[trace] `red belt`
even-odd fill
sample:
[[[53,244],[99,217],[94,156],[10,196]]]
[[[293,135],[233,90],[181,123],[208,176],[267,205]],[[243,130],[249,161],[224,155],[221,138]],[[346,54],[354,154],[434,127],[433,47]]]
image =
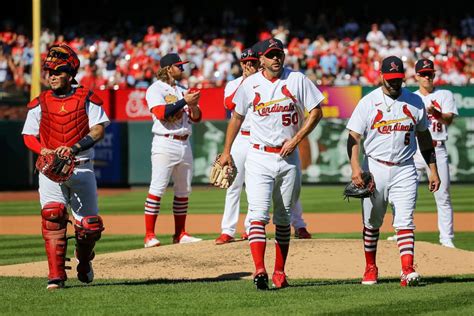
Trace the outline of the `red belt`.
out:
[[[439,141],[433,140],[433,147],[442,146],[446,143],[443,141]]]
[[[253,148],[265,151],[265,152],[274,153],[279,153],[281,151],[282,147],[276,147],[264,146],[256,144],[253,144]]]
[[[166,134],[162,136],[170,138],[177,140],[186,141],[188,139],[188,135],[182,135],[182,136],[180,135]]]
[[[250,131],[247,131],[241,130],[240,133],[245,136],[250,136]]]
[[[374,158],[371,159],[377,160],[376,161],[386,165],[389,166],[396,166],[401,164],[401,162],[397,162],[397,163],[386,161]]]

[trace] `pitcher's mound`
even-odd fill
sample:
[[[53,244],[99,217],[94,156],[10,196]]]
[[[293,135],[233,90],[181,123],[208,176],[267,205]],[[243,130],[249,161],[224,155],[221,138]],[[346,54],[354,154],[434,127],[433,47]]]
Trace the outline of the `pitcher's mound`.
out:
[[[248,242],[236,242],[224,245],[216,246],[212,240],[189,244],[165,246],[98,255],[93,262],[96,279],[179,279],[250,278],[254,268],[249,248]],[[286,271],[290,278],[327,279],[350,279],[362,277],[365,265],[362,241],[337,239],[337,240],[315,239],[311,240],[292,240],[287,262]],[[440,276],[470,274],[474,272],[474,252],[456,249],[451,249],[425,242],[415,242],[415,256],[416,270],[423,276]],[[400,277],[400,259],[396,242],[380,240],[378,246],[377,257],[380,277]],[[47,261],[6,266],[0,266],[0,276],[46,277],[48,272]],[[274,255],[275,249],[273,240],[268,240],[265,260],[269,274],[273,271]],[[71,260],[72,270],[68,272],[70,278],[75,278],[75,259]]]

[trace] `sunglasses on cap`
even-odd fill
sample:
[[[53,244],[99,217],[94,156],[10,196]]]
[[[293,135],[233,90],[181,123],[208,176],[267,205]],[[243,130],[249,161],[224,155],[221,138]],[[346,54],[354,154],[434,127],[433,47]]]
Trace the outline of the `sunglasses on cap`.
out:
[[[273,59],[274,57],[281,58],[282,58],[284,54],[283,52],[279,50],[273,49],[264,55],[265,57],[269,59]]]
[[[58,50],[53,49],[48,53],[48,57],[56,58],[66,60],[69,58],[69,55],[66,53],[58,51]]]
[[[421,72],[423,73],[418,73],[419,76],[422,77],[430,79],[434,78],[435,74],[434,72]]]

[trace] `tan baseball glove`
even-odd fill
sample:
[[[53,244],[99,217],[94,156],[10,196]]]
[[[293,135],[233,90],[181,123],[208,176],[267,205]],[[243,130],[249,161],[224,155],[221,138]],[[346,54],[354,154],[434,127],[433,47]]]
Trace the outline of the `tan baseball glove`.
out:
[[[234,162],[231,158],[231,163],[222,167],[219,163],[219,159],[221,155],[220,153],[213,162],[210,174],[210,183],[215,186],[220,188],[227,189],[234,181],[237,174],[237,170]]]

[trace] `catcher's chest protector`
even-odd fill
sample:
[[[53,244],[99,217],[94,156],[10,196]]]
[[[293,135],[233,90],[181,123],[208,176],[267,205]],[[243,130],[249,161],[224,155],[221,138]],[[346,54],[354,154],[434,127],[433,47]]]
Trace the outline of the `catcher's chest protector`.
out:
[[[39,96],[42,115],[40,125],[40,139],[43,147],[54,149],[60,146],[71,146],[87,135],[89,132],[89,125],[88,118],[85,107],[89,90],[79,86],[72,95],[64,98],[59,98],[54,96],[51,90],[44,92]]]

